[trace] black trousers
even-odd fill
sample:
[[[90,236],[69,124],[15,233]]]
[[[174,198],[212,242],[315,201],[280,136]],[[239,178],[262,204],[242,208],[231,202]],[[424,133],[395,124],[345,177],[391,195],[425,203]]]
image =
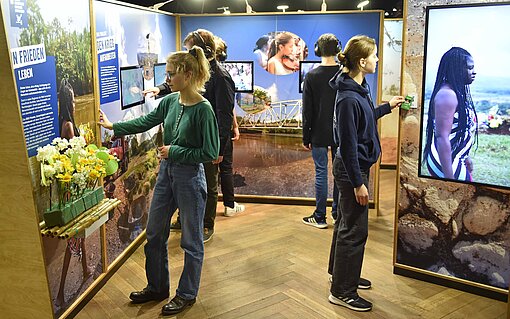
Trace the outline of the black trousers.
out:
[[[214,164],[211,162],[203,163],[205,172],[207,188],[207,194],[205,210],[204,219],[204,228],[214,229],[216,213],[218,197],[218,172],[219,174],[218,164]]]
[[[333,174],[339,191],[338,214],[338,218],[335,225],[330,253],[328,272],[333,276],[333,281],[331,287],[331,293],[336,297],[357,297],[357,288],[361,273],[364,254],[364,250],[368,235],[368,205],[362,206],[357,203],[353,187],[349,180],[344,166],[341,160],[335,157],[333,167]],[[363,182],[368,189],[369,171],[362,171]]]
[[[225,146],[222,162],[219,163],[219,175],[222,195],[223,197],[223,205],[234,209],[234,194],[233,171],[233,143],[230,139]]]
[[[230,139],[226,145],[224,150],[223,159],[219,164],[214,164],[211,162],[203,163],[205,172],[207,188],[207,195],[204,219],[204,228],[214,229],[218,197],[218,177],[220,177],[224,205],[233,208],[234,204],[233,166],[233,143]],[[178,215],[177,221],[180,222],[180,215]]]

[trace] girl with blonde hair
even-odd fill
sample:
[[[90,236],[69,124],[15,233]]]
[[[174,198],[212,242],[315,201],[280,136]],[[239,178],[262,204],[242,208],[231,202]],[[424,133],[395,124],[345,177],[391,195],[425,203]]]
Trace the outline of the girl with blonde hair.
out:
[[[159,171],[150,208],[146,232],[147,242],[145,246],[147,286],[141,291],[131,292],[130,297],[133,303],[143,303],[154,300],[159,301],[168,298],[170,286],[167,247],[172,215],[179,208],[182,228],[181,247],[185,253],[183,270],[174,298],[162,308],[162,315],[178,314],[195,303],[199,287],[204,253],[203,236],[203,224],[206,195],[206,183],[203,164],[217,158],[219,150],[218,126],[211,105],[200,93],[210,76],[208,62],[201,47],[195,46],[188,51],[182,51],[171,54],[167,59],[166,72],[166,82],[173,93],[166,96],[154,111],[137,119],[119,123],[111,123],[103,112],[100,113],[100,126],[114,131],[114,135],[119,136],[144,132],[162,123],[164,127],[164,146],[158,148],[161,159]]]

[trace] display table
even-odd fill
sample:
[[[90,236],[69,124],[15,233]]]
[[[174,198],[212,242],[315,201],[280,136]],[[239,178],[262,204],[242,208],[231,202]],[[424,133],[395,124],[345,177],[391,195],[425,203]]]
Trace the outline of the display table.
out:
[[[108,212],[110,211],[120,204],[120,200],[106,198],[90,209],[84,212],[76,218],[71,221],[67,224],[62,226],[46,227],[44,221],[40,223],[40,231],[43,236],[53,237],[61,239],[66,239],[72,237],[77,237],[86,238],[108,220]]]

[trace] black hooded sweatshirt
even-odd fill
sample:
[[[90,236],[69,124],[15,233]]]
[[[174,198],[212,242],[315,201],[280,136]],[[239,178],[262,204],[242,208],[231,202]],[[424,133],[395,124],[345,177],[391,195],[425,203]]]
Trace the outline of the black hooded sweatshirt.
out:
[[[336,157],[342,161],[350,181],[354,188],[361,186],[363,182],[361,172],[363,171],[367,173],[372,165],[378,161],[381,149],[377,128],[377,119],[392,112],[389,103],[383,104],[375,109],[370,94],[370,90],[365,78],[361,86],[345,73],[339,72],[328,82],[332,88],[337,90],[335,105],[334,126],[334,139],[338,146]]]

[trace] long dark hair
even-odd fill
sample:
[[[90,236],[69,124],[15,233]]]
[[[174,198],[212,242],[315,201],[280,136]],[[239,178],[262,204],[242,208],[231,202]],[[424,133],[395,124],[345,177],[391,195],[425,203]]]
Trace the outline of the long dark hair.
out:
[[[469,52],[462,48],[458,47],[452,47],[441,58],[434,87],[429,104],[428,117],[426,131],[426,142],[424,150],[423,159],[425,161],[430,152],[434,130],[435,108],[434,100],[436,95],[443,85],[448,84],[455,93],[457,98],[458,126],[460,133],[460,138],[456,140],[452,146],[453,149],[462,144],[465,139],[465,134],[469,127],[468,113],[471,108],[474,112],[476,118],[477,118],[470,92],[469,86],[466,82],[467,59],[471,56]],[[478,139],[478,129],[476,126],[476,142]]]
[[[268,35],[263,35],[263,36],[259,38],[256,42],[256,47],[252,50],[254,51],[262,49],[265,45],[269,45],[268,44],[269,39],[270,39]]]
[[[64,122],[71,122],[73,127],[74,132],[74,136],[80,136],[79,131],[75,124],[73,108],[74,92],[72,87],[68,80],[64,78],[61,81],[58,95],[59,113],[59,131],[61,135]],[[69,137],[63,136],[61,136],[67,138]]]

